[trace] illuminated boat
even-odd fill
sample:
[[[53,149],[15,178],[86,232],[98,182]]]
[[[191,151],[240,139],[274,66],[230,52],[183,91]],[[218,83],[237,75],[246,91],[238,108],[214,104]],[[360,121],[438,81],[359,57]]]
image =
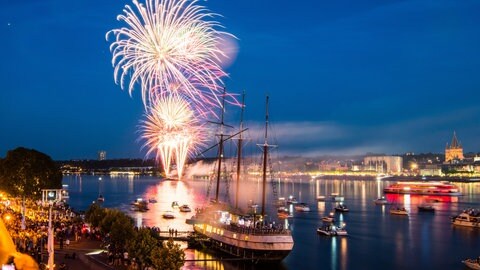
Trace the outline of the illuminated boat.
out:
[[[278,218],[283,219],[289,218],[293,216],[292,215],[288,209],[282,206],[277,209],[277,214]]]
[[[462,261],[463,264],[470,269],[479,270],[480,270],[480,257],[476,259],[467,259]]]
[[[408,212],[404,207],[400,207],[396,206],[398,207],[393,207],[389,210],[390,214],[395,215],[399,215],[408,216]]]
[[[299,203],[294,206],[295,210],[299,212],[309,212],[310,210],[310,206],[309,208],[308,204],[304,203]]]
[[[261,261],[281,261],[293,250],[294,242],[291,232],[288,228],[288,219],[284,219],[282,223],[269,222],[266,218],[266,194],[268,151],[270,146],[267,141],[268,109],[268,96],[267,98],[267,111],[265,135],[265,142],[260,145],[263,151],[262,178],[262,185],[261,189],[262,197],[261,212],[257,214],[256,207],[252,209],[253,213],[245,215],[233,210],[235,208],[218,201],[220,179],[223,174],[221,172],[221,166],[223,154],[221,150],[218,151],[217,162],[218,168],[216,176],[216,192],[215,197],[211,204],[204,209],[199,209],[194,217],[187,220],[187,224],[193,224],[193,229],[199,238],[209,239],[210,248],[230,255],[237,258],[251,260],[256,262]],[[220,133],[219,137],[218,148],[223,150],[223,145],[227,135]],[[241,150],[241,135],[237,145]],[[238,151],[239,155],[238,160],[240,160],[240,155],[241,151]],[[238,188],[236,198],[239,198]],[[222,120],[221,125],[224,125]]]
[[[348,207],[344,204],[340,204],[340,203],[335,207],[335,211],[340,212],[349,212],[349,211]]]
[[[335,221],[334,217],[334,213],[332,212],[330,212],[328,216],[326,216],[322,217],[322,221],[325,223],[331,223]]]
[[[447,182],[398,182],[389,186],[384,189],[384,193],[409,194],[427,195],[450,196],[460,196],[461,193],[458,187],[454,185]]]
[[[452,223],[453,225],[469,227],[480,228],[480,212],[477,210],[471,209],[467,209],[458,215],[453,217],[452,219]]]
[[[191,212],[191,208],[187,205],[185,204],[179,207],[180,212]]]
[[[345,228],[345,224],[344,222],[342,226],[337,226],[333,224],[325,224],[318,228],[317,229],[317,233],[328,236],[346,236],[349,234],[348,233]]]
[[[171,211],[165,211],[162,215],[164,219],[174,219],[175,217],[174,213]]]
[[[388,205],[389,203],[389,202],[383,195],[382,197],[375,200],[374,201],[375,204],[378,205]]]

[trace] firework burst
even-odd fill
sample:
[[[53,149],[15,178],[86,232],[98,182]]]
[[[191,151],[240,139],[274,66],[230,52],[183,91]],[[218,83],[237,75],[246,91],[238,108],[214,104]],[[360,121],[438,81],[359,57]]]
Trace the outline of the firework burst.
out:
[[[127,88],[131,96],[136,82],[140,85],[144,105],[148,106],[153,100],[173,94],[185,96],[196,107],[200,107],[204,111],[213,112],[212,108],[221,107],[218,95],[223,87],[221,78],[227,75],[220,66],[221,59],[228,57],[222,48],[222,43],[225,36],[234,37],[228,33],[216,30],[222,26],[217,22],[209,19],[218,15],[209,12],[206,8],[197,4],[198,0],[146,0],[145,6],[134,0],[135,10],[127,4],[117,19],[126,23],[128,27],[112,30],[107,33],[107,41],[109,34],[115,35],[115,40],[110,47],[113,55],[112,60],[114,71],[115,80],[123,89]],[[231,103],[238,103],[232,96]],[[128,86],[125,84],[129,77]]]
[[[141,139],[145,140],[143,147],[148,148],[147,156],[155,152],[157,160],[161,160],[163,167],[168,178],[170,175],[170,166],[173,160],[176,161],[178,177],[181,178],[185,161],[188,155],[194,153],[198,147],[203,146],[205,135],[205,130],[195,117],[194,112],[190,107],[188,103],[179,96],[173,96],[161,97],[149,107],[145,115],[145,119],[141,121],[140,130],[141,134]]]

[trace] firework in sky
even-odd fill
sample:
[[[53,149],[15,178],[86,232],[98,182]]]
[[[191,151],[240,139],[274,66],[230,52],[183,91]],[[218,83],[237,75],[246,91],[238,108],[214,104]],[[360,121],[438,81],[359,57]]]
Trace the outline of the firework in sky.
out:
[[[107,41],[110,34],[115,35],[115,40],[110,47],[113,55],[112,60],[114,71],[115,80],[123,89],[128,88],[130,96],[136,84],[141,86],[142,98],[145,106],[157,99],[172,94],[181,95],[201,111],[214,113],[213,109],[222,106],[218,97],[223,88],[222,77],[227,76],[221,66],[221,61],[227,57],[224,47],[226,37],[234,37],[228,33],[216,30],[222,26],[217,22],[209,19],[217,15],[210,12],[204,7],[198,4],[198,0],[146,0],[145,5],[133,0],[134,8],[126,5],[121,15],[116,18],[126,23],[127,27],[112,30],[107,33]],[[226,102],[238,103],[233,97]],[[126,82],[129,78],[128,87]]]
[[[173,160],[176,161],[178,177],[181,178],[185,161],[188,155],[194,153],[198,147],[203,145],[205,134],[204,128],[198,121],[188,103],[179,96],[175,95],[165,96],[160,98],[147,108],[147,112],[145,115],[145,119],[141,121],[140,129],[141,137],[145,142],[143,146],[147,148],[147,154],[156,153],[157,160],[161,160],[163,166],[167,177],[170,177],[170,166]]]

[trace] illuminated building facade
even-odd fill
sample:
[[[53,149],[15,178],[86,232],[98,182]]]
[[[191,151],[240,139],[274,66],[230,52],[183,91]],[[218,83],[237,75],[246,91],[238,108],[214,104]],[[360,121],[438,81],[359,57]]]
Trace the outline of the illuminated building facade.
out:
[[[98,160],[106,160],[106,151],[102,150],[100,151],[98,151]]]
[[[401,173],[403,169],[403,158],[399,156],[368,156],[364,158],[364,165],[365,169],[370,170],[374,170],[379,173]]]
[[[453,163],[456,161],[460,161],[464,159],[463,151],[463,147],[462,146],[458,141],[456,135],[454,131],[452,140],[450,146],[447,144],[445,150],[445,162],[448,163]]]

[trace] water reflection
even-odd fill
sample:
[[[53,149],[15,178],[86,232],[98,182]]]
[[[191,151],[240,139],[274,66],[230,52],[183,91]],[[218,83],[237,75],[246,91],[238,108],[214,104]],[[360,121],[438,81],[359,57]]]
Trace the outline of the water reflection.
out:
[[[383,195],[383,189],[394,182],[385,181],[335,180],[316,179],[312,181],[290,181],[276,181],[278,196],[283,197],[293,195],[310,205],[311,211],[307,213],[294,213],[294,217],[281,221],[292,226],[295,243],[294,250],[284,261],[284,267],[290,269],[317,269],[320,264],[332,269],[356,269],[360,265],[365,269],[379,269],[378,261],[382,261],[382,266],[387,269],[461,269],[460,260],[465,258],[478,256],[480,231],[475,229],[452,227],[450,217],[469,207],[480,208],[480,183],[458,184],[464,196],[452,197],[387,194],[387,200],[404,204],[411,213],[408,218],[389,215],[390,206],[376,205],[372,202]],[[192,210],[203,206],[213,194],[213,186],[207,181],[166,181],[151,177],[128,178],[124,177],[111,178],[105,175],[102,179],[102,191],[105,197],[105,206],[118,208],[132,215],[137,225],[160,227],[162,231],[173,227],[179,231],[191,231],[192,227],[184,223],[193,213],[182,213],[176,208],[172,208],[172,202],[177,200],[179,204],[188,204]],[[98,176],[69,176],[64,178],[64,183],[69,185],[70,199],[69,203],[76,209],[86,209],[91,202],[97,198],[99,189]],[[321,223],[321,218],[333,210],[335,203],[330,199],[330,195],[336,192],[345,197],[344,203],[351,209],[349,213],[335,213],[336,223],[346,222],[349,236],[340,238],[312,237]],[[246,266],[238,263],[212,261],[212,255],[191,250],[191,259],[202,259],[196,262],[187,262],[187,269],[255,269],[255,266]],[[249,201],[260,202],[260,182],[255,179],[242,182],[240,189],[239,206],[246,210]],[[146,199],[155,199],[158,203],[150,203],[148,212],[143,213],[130,211],[130,202],[140,197]],[[434,201],[435,213],[418,212],[417,206],[427,200]],[[219,195],[229,201],[224,195],[229,194],[232,202],[235,197],[235,185],[231,184],[228,193],[223,183]],[[276,219],[276,210],[274,204],[267,204],[268,219]],[[275,198],[271,182],[267,186],[268,201],[272,203]],[[174,211],[176,218],[171,220],[162,219],[162,213],[166,211]],[[317,201],[317,196],[325,196],[326,201]],[[410,258],[416,264],[404,262],[406,257]]]

